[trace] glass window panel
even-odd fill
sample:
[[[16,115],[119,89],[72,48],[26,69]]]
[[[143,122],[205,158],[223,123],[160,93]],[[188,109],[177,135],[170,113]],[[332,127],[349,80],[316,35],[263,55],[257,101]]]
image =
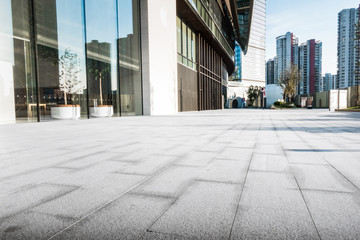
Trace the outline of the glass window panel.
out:
[[[181,37],[181,21],[177,16],[177,52],[180,53],[181,53],[182,44]]]
[[[0,109],[0,122],[31,121],[37,121],[37,106],[36,83],[34,75],[35,71],[34,64],[34,51],[30,39],[30,30],[29,22],[31,22],[30,6],[28,1],[16,0],[2,0],[0,10],[0,97],[0,101],[2,105]]]
[[[183,42],[182,47],[183,45],[182,50],[182,55],[186,57],[187,57],[187,36],[186,38],[187,34],[186,35],[187,31],[187,27],[184,22],[183,24],[182,22],[182,40]]]
[[[139,21],[140,17],[139,2],[138,0],[122,0],[118,2],[119,32],[118,48],[119,46],[119,64],[120,80],[121,114],[124,115],[142,115],[142,82],[141,78],[140,33],[140,26]]]
[[[117,14],[116,0],[104,0],[100,2],[97,0],[86,0],[85,4],[87,52],[87,72],[89,88],[90,117],[97,117],[120,116],[120,104],[117,67],[117,41],[118,37]]]
[[[41,120],[87,118],[87,94],[86,90],[87,86],[86,82],[85,53],[83,7],[83,1],[79,0],[35,0],[35,14],[37,26],[37,38],[39,78],[40,100],[40,108],[46,108],[46,114],[41,116]]]
[[[196,52],[196,44],[195,46],[196,39],[195,35],[192,31],[192,45],[191,43],[192,50],[191,48],[192,56],[192,61],[195,62],[196,62],[196,56],[195,58]]]
[[[191,59],[192,53],[191,54],[192,48],[192,36],[191,29],[187,27],[187,56],[190,60]]]

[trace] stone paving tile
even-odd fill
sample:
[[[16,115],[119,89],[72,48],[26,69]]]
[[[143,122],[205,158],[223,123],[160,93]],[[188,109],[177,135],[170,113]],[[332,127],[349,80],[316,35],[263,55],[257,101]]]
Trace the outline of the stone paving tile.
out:
[[[283,189],[281,190],[288,189],[298,189],[298,187],[294,177],[292,174],[286,173],[272,172],[254,171],[250,170],[248,173],[245,185],[246,188],[261,190],[268,189],[266,190]]]
[[[243,161],[250,161],[251,157],[253,153],[253,149],[237,148],[227,148],[219,154],[217,156],[218,159],[225,159]]]
[[[244,141],[246,140],[233,140],[231,141],[233,142],[229,143],[229,147],[232,148],[245,148],[254,149],[255,147],[256,141],[254,140],[250,141],[248,140]]]
[[[185,166],[202,167],[205,167],[216,157],[218,153],[216,152],[192,152],[186,157],[177,163],[176,164],[176,165]]]
[[[0,197],[4,194],[18,190],[26,187],[30,187],[34,185],[49,181],[56,178],[60,177],[72,172],[72,170],[68,169],[48,168],[46,169],[40,169],[40,170],[27,173],[9,178],[2,180],[0,180]]]
[[[74,222],[74,219],[65,218],[60,216],[56,216],[28,211],[11,217],[0,223],[0,239],[16,239],[37,240],[48,239],[54,234]]]
[[[177,146],[171,149],[168,150],[166,154],[178,156],[184,155],[189,153],[190,152],[194,151],[196,148],[196,146],[190,145],[180,145],[178,146]]]
[[[305,165],[297,164],[292,166],[293,172],[298,182],[301,189],[307,189],[328,191],[349,192],[353,192],[357,190],[353,185],[334,169],[330,166],[320,165]]]
[[[281,143],[281,144],[285,150],[296,150],[300,151],[302,150],[306,151],[307,150],[311,150],[312,148],[311,146],[306,143],[297,141],[296,142],[292,141],[285,141]]]
[[[336,240],[341,239],[360,239],[360,196],[359,191],[355,194],[342,193],[306,190],[307,191],[303,191],[305,199],[318,230],[320,233],[322,239],[332,239]]]
[[[142,185],[136,188],[133,192],[140,193],[144,193],[152,195],[160,196],[173,197],[178,197],[183,191],[185,189],[194,181],[200,173],[200,169],[196,167],[172,166],[166,171],[159,174],[155,176],[151,179]]]
[[[47,202],[72,192],[76,188],[68,186],[60,186],[48,184],[41,184],[25,190],[11,194],[0,197],[0,223],[2,219],[8,217]]]
[[[303,211],[292,211],[280,209],[271,209],[255,207],[241,207],[235,219],[233,230],[231,235],[231,239],[285,239],[283,240],[292,239],[319,239],[318,234],[309,214]]]
[[[318,239],[316,227],[323,239],[359,239],[360,133],[360,113],[330,113],[325,110],[268,111],[264,110],[225,110],[183,113],[172,116],[135,117],[96,119],[81,121],[59,121],[35,124],[0,125],[0,192],[13,192],[0,196],[0,239],[47,239],[76,221],[81,220],[58,237],[65,239],[113,238],[126,239],[228,239],[230,235],[234,239]]]
[[[249,188],[245,187],[243,191],[241,200],[240,202],[241,206],[251,207],[258,208],[264,208],[276,210],[291,211],[298,211],[307,212],[306,205],[304,201],[300,191],[297,189],[269,189]]]
[[[123,146],[118,147],[114,147],[110,149],[109,150],[109,151],[117,153],[130,153],[136,151],[141,148],[141,145],[138,143],[135,143],[131,144]]]
[[[127,194],[104,207],[95,214],[90,216],[80,223],[58,235],[58,236],[53,239],[82,239],[85,235],[87,239],[138,239],[145,234],[147,229],[170,207],[174,200],[170,198],[161,198],[157,197],[132,194]]]
[[[315,152],[311,150],[299,151],[288,151],[287,149],[286,154],[286,156],[288,160],[290,163],[299,164],[305,164],[324,165],[328,165],[328,163],[323,158],[323,154],[319,152]]]
[[[342,153],[336,153],[326,154],[324,157],[331,165],[345,177],[355,185],[359,190],[360,188],[360,155],[358,154],[352,154],[346,153],[340,152]]]
[[[257,144],[255,149],[255,153],[260,154],[278,155],[284,155],[284,151],[281,145],[277,144]]]
[[[274,155],[258,154],[254,154],[251,162],[250,169],[250,170],[259,171],[281,172],[290,172],[290,166],[288,161],[286,157],[281,155]]]
[[[109,174],[114,172],[119,171],[130,165],[127,163],[120,162],[104,161],[90,167],[75,171],[65,177],[57,178],[51,181],[51,183],[62,185],[66,185],[79,186],[87,185],[100,180]]]
[[[82,217],[106,203],[117,197],[134,186],[146,177],[142,176],[125,174],[114,174],[109,175],[103,179],[88,184],[67,194],[33,208],[33,211],[48,214],[59,215],[74,218],[78,218]]]
[[[197,182],[189,188],[175,203],[165,214],[161,216],[157,222],[150,228],[150,231],[179,235],[190,238],[197,239],[228,239],[239,197],[241,188],[239,185],[205,182]]]
[[[226,148],[228,144],[226,143],[227,144],[221,143],[210,143],[212,144],[207,144],[204,146],[198,149],[198,151],[211,152],[219,152]]]
[[[140,161],[128,166],[121,170],[120,170],[116,172],[123,173],[133,174],[146,175],[150,175],[154,173],[160,169],[161,168],[175,161],[175,160],[179,158],[175,156],[161,155],[152,155]]]
[[[132,153],[130,153],[123,156],[120,155],[118,158],[113,158],[110,160],[115,160],[129,162],[137,162],[149,157],[154,154],[159,154],[163,151],[156,149],[142,149],[140,150],[135,151]]]
[[[144,240],[193,240],[196,238],[192,237],[187,237],[176,235],[161,233],[147,231],[141,239]]]
[[[110,152],[100,152],[96,154],[90,154],[92,155],[82,157],[56,166],[59,166],[57,167],[71,168],[80,169],[85,168],[92,165],[106,160],[116,158],[117,156],[121,157],[120,153]]]
[[[248,171],[249,163],[244,161],[239,161],[215,160],[208,166],[198,178],[200,180],[219,182],[237,184],[244,183],[247,172]]]

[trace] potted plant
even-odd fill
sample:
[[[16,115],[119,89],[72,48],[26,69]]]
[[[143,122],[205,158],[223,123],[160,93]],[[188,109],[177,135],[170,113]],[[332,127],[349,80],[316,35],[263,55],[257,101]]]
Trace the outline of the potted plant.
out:
[[[72,52],[68,49],[65,49],[62,55],[58,58],[59,70],[59,89],[62,91],[64,99],[64,105],[58,105],[51,107],[51,114],[52,118],[59,119],[80,119],[80,105],[74,104],[68,104],[68,100],[70,100],[69,95],[80,93],[81,89],[81,83],[78,76],[80,71],[79,62],[77,54]]]
[[[93,68],[93,72],[95,80],[98,80],[99,86],[99,92],[100,102],[99,106],[97,100],[98,99],[94,100],[94,105],[90,107],[90,116],[95,117],[112,117],[114,112],[113,107],[112,105],[104,105],[103,100],[103,96],[102,83],[103,77],[110,73],[110,68],[107,64],[101,67],[100,68],[101,65],[94,69]]]

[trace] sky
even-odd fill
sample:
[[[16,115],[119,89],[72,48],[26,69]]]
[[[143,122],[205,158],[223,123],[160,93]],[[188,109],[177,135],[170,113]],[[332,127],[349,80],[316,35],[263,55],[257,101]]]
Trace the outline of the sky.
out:
[[[337,74],[337,17],[339,12],[344,9],[359,7],[360,0],[274,0],[267,0],[267,49],[266,58],[267,60],[276,56],[276,37],[283,35],[287,32],[293,32],[299,40],[299,44],[311,39],[321,40],[323,44],[323,67],[322,72],[323,74],[328,73]]]

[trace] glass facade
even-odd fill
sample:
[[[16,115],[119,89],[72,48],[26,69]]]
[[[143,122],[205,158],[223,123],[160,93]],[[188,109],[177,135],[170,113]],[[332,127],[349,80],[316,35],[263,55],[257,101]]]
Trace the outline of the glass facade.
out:
[[[1,122],[42,121],[58,119],[75,119],[93,117],[104,117],[142,114],[142,104],[139,11],[139,0],[106,0],[102,1],[94,0],[1,0],[0,5],[0,73],[0,98],[2,105],[0,112]]]
[[[240,45],[236,42],[235,49],[235,54],[234,58],[235,66],[235,70],[231,77],[231,80],[234,81],[240,81],[242,77],[241,75],[242,71],[241,66],[242,68],[242,61],[241,57],[242,53]]]
[[[234,43],[234,35],[232,27],[228,23],[225,19],[221,19],[220,16],[222,16],[222,11],[217,1],[213,0],[187,0],[194,9],[199,15],[209,29],[230,57],[234,57],[234,45],[230,43]]]
[[[87,117],[87,94],[85,52],[84,21],[82,14],[83,4],[81,0],[34,0],[34,14],[36,25],[36,38],[37,60],[39,90],[38,94],[39,98],[40,120],[44,120]]]
[[[177,17],[177,46],[178,58],[178,62],[183,64],[194,70],[196,70],[196,35],[181,19]]]
[[[0,111],[1,121],[6,122],[13,122],[16,118],[20,121],[37,121],[37,102],[35,70],[34,59],[34,47],[31,40],[32,36],[31,21],[31,5],[28,1],[16,0],[2,0],[0,4],[0,94]]]

